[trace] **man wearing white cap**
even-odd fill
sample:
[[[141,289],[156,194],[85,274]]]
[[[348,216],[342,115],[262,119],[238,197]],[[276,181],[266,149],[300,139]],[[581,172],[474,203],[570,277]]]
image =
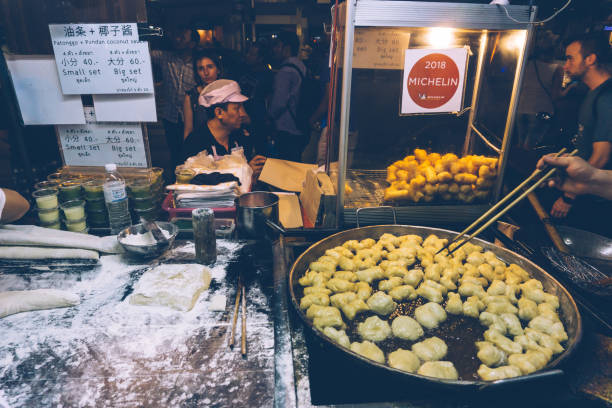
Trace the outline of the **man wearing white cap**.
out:
[[[242,94],[237,82],[225,79],[219,79],[206,86],[202,91],[199,98],[199,104],[206,108],[209,119],[205,125],[196,129],[185,139],[183,147],[183,159],[193,156],[204,150],[216,156],[221,156],[229,154],[233,148],[242,146],[246,157],[256,177],[258,177],[267,158],[259,155],[254,155],[241,130],[241,126],[248,118],[242,103],[249,99]]]

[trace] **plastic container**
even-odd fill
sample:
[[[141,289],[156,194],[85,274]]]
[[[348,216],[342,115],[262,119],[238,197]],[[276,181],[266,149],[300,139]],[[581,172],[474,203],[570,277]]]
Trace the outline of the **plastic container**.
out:
[[[140,209],[134,209],[135,216],[138,220],[141,217],[147,220],[152,221],[156,220],[159,218],[159,214],[160,212],[158,207],[150,207],[152,208]]]
[[[64,202],[81,199],[82,183],[76,180],[71,180],[62,182],[59,186],[59,198],[61,202]]]
[[[116,165],[111,163],[105,166],[106,171],[106,175],[103,187],[105,200],[108,213],[109,223],[111,230],[111,234],[117,234],[124,229],[132,225],[128,207],[128,201],[124,179],[120,175],[117,171]]]
[[[106,213],[106,206],[104,198],[97,200],[87,200],[86,203],[86,210],[88,213],[94,211],[105,211]]]
[[[62,209],[64,216],[67,221],[74,221],[82,219],[85,217],[85,200],[71,200],[73,201],[68,201],[61,204],[60,207]]]
[[[58,189],[52,189],[46,188],[48,189],[42,189],[34,191],[32,195],[35,198],[37,207],[39,209],[53,209],[58,207]]]
[[[138,198],[133,198],[131,201],[133,210],[146,210],[151,208],[154,207],[154,200],[152,196],[148,196],[150,197]]]
[[[154,192],[154,187],[153,183],[149,180],[144,178],[136,178],[127,183],[127,191],[131,198],[149,198],[153,196]]]
[[[181,184],[188,184],[196,175],[195,171],[191,169],[179,168],[177,168],[175,172],[176,179],[176,183]]]
[[[57,190],[60,183],[56,181],[42,181],[35,184],[34,187],[35,190],[51,188],[51,189],[55,189]]]
[[[66,220],[65,218],[64,222],[68,231],[79,232],[81,232],[87,228],[86,219],[82,218],[78,220]]]
[[[56,208],[50,209],[38,209],[38,216],[41,223],[42,224],[53,224],[59,222],[59,211],[57,207]]]
[[[40,225],[41,227],[54,229],[59,230],[61,229],[61,226],[59,220],[58,221],[50,223],[45,223],[41,222]]]
[[[169,219],[180,217],[186,217],[191,218],[191,215],[194,208],[176,208],[174,202],[174,196],[172,192],[169,192],[162,203],[161,209],[169,213]],[[220,218],[235,218],[236,212],[235,206],[227,207],[213,208],[215,215],[215,219]]]
[[[85,194],[85,199],[89,201],[104,200],[104,195],[103,188],[104,180],[94,179],[95,180],[90,180],[84,183],[83,184],[83,189]]]
[[[94,227],[98,228],[103,227],[108,227],[109,225],[108,218],[108,214],[106,210],[100,211],[91,211],[87,213],[87,222],[90,227]]]

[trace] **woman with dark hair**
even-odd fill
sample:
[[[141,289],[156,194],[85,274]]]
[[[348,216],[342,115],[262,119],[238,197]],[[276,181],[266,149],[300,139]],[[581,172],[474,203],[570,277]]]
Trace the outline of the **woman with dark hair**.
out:
[[[221,77],[221,71],[220,60],[218,56],[210,52],[203,51],[197,53],[193,59],[194,73],[196,79],[197,85],[186,93],[184,103],[184,139],[195,129],[206,124],[208,117],[205,109],[198,103],[198,99],[203,89],[209,84],[215,81]]]

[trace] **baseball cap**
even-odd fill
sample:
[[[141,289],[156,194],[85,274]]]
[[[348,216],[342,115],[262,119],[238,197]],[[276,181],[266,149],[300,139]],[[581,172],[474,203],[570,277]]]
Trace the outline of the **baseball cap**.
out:
[[[205,87],[200,94],[198,101],[201,106],[208,107],[218,104],[230,102],[239,103],[248,100],[246,96],[241,94],[241,89],[236,81],[225,79],[221,79],[214,81]]]

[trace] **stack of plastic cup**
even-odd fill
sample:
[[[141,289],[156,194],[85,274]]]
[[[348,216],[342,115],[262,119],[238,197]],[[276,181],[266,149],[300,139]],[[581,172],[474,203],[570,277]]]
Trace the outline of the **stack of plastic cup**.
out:
[[[59,191],[59,199],[61,203],[74,200],[80,200],[82,191],[82,181],[78,179],[72,179],[65,181],[61,182],[58,187]]]
[[[70,200],[72,201],[67,201],[60,204],[64,217],[64,221],[67,230],[75,232],[87,233],[88,232],[85,214],[85,200]]]
[[[148,220],[156,220],[159,215],[159,203],[157,197],[156,187],[153,180],[148,177],[138,177],[129,181],[127,185],[127,190],[130,201],[129,206],[132,211],[134,221],[137,222],[141,217]]]
[[[58,206],[58,190],[54,188],[44,188],[42,189],[38,189],[32,194],[36,202],[36,206],[40,223],[40,225],[47,228],[60,229],[60,222]]]
[[[103,189],[104,179],[96,179],[87,181],[83,185],[84,197],[86,201],[85,207],[87,214],[87,222],[90,228],[109,228],[108,214],[105,203]]]

